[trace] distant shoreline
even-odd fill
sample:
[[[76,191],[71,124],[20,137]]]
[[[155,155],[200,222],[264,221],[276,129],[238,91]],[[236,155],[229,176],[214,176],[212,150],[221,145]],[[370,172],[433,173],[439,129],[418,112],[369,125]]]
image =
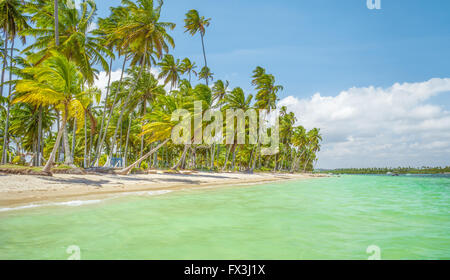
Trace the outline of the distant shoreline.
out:
[[[51,177],[45,176],[32,176],[8,174],[0,174],[0,207],[5,207],[22,205],[35,202],[51,202],[65,200],[72,198],[85,198],[97,195],[145,191],[175,190],[186,189],[194,189],[209,186],[218,186],[262,183],[285,180],[314,178],[319,177],[328,177],[324,174],[296,174],[274,173],[257,173],[253,174],[239,173],[217,173],[199,172],[190,174],[169,174],[165,173],[151,174],[140,174],[125,176],[110,174],[90,174],[86,175],[64,174],[55,174]]]

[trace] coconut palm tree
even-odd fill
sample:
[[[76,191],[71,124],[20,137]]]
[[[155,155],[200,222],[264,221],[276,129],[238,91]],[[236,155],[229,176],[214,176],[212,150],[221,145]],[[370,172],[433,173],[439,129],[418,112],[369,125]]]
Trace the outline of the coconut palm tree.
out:
[[[184,109],[192,111],[192,102],[180,95],[176,96],[170,95],[161,95],[157,97],[156,107],[147,117],[147,123],[143,128],[142,135],[148,135],[148,142],[154,143],[160,141],[158,145],[129,166],[121,170],[119,173],[125,175],[130,173],[133,168],[137,166],[170,141],[172,130],[180,121],[178,120],[172,120],[172,113],[179,109]]]
[[[158,65],[160,66],[161,71],[158,76],[158,79],[164,79],[164,83],[166,86],[169,82],[170,84],[170,93],[175,85],[176,86],[180,78],[180,74],[182,71],[179,59],[174,59],[173,55],[167,54],[166,54]]]
[[[0,97],[3,97],[3,88],[5,71],[7,63],[7,58],[8,40],[11,40],[10,68],[11,70],[13,63],[14,42],[17,34],[22,31],[29,28],[28,21],[28,17],[22,13],[22,3],[18,0],[4,0],[0,2],[0,30],[4,32],[5,36],[5,44],[3,52],[3,64],[0,85]],[[2,164],[6,164],[7,158],[6,154],[7,150],[8,142],[9,120],[10,114],[11,86],[10,83],[7,105],[7,109],[3,141],[2,150]],[[25,44],[25,36],[20,36],[23,44]],[[10,79],[11,81],[11,71],[9,71]]]
[[[19,81],[16,86],[16,91],[19,95],[14,99],[14,103],[21,102],[39,106],[53,105],[57,111],[61,111],[63,116],[62,123],[57,135],[56,141],[50,156],[43,170],[45,172],[50,172],[67,120],[71,117],[76,117],[78,121],[83,121],[84,115],[83,104],[77,99],[81,92],[82,74],[77,68],[76,64],[68,60],[63,54],[59,53],[53,52],[53,56],[48,59],[39,66],[22,70],[25,72],[33,75],[34,79],[24,79]]]
[[[278,100],[277,93],[284,88],[280,85],[275,85],[275,77],[270,74],[266,74],[264,69],[258,66],[253,72],[252,80],[252,84],[256,86],[257,92],[255,98],[256,101],[254,105],[255,109],[263,109],[269,111],[276,109],[276,103]],[[258,141],[257,147],[253,154],[253,158],[251,170],[253,171],[255,169],[257,160],[257,155],[259,155],[260,141]]]
[[[205,66],[201,70],[198,74],[198,77],[201,81],[201,79],[209,80],[213,80],[213,75],[215,74],[211,72],[209,68]]]
[[[167,32],[167,28],[172,30],[176,27],[174,23],[160,21],[160,15],[163,2],[159,1],[158,5],[154,7],[154,0],[138,0],[137,3],[127,0],[123,0],[124,5],[131,13],[130,19],[121,25],[116,32],[120,36],[124,38],[122,45],[123,49],[128,49],[133,55],[131,62],[131,66],[140,65],[138,77],[138,81],[144,68],[148,68],[155,63],[153,55],[161,59],[164,53],[168,53],[170,46],[175,47],[173,38]],[[114,148],[117,136],[119,125],[117,125],[112,140],[112,148],[110,151],[109,159],[111,158]],[[129,99],[133,94],[137,87],[137,83],[130,91],[124,103],[124,107],[128,106]],[[121,123],[124,111],[121,111],[117,124]],[[106,165],[110,165],[108,161]]]
[[[197,72],[195,70],[197,67],[195,63],[196,62],[191,62],[189,58],[184,58],[181,63],[180,67],[182,75],[183,74],[187,74],[189,79],[189,83],[191,83],[191,74],[193,74],[196,76],[197,76]]]
[[[306,160],[304,166],[303,172],[306,172],[308,165],[313,158],[315,158],[315,154],[319,151],[320,151],[320,141],[322,141],[322,137],[320,133],[320,129],[316,128],[311,129],[307,134],[308,147],[307,152],[308,150],[308,155]]]
[[[298,126],[293,129],[293,132],[291,136],[291,140],[290,140],[293,146],[297,149],[296,156],[291,164],[291,170],[289,171],[293,172],[296,170],[299,163],[303,155],[306,151],[306,146],[307,140],[306,131],[304,127],[302,126]]]
[[[251,94],[246,97],[244,91],[239,87],[233,89],[230,93],[225,95],[224,100],[224,105],[223,109],[225,110],[229,109],[238,110],[243,110],[244,112],[250,109],[253,96]],[[222,170],[226,169],[230,153],[233,155],[232,170],[234,166],[236,155],[236,149],[238,145],[237,139],[237,135],[238,131],[235,131],[234,139],[234,143],[228,147],[224,163]]]
[[[211,18],[206,19],[204,16],[200,16],[198,12],[199,11],[192,9],[194,10],[191,10],[186,13],[185,24],[185,28],[186,28],[185,32],[189,32],[193,37],[196,33],[200,33],[204,60],[204,68],[208,68],[207,63],[206,55],[205,51],[204,38],[206,32],[206,28],[210,25]],[[203,78],[205,79],[206,85],[208,85],[208,81],[209,77],[210,76],[206,75]]]
[[[221,80],[219,80],[215,82],[213,88],[212,87],[213,97],[213,101],[215,101],[216,105],[217,106],[221,107],[224,101],[224,98],[228,92],[229,82],[230,81],[226,81],[224,82]]]

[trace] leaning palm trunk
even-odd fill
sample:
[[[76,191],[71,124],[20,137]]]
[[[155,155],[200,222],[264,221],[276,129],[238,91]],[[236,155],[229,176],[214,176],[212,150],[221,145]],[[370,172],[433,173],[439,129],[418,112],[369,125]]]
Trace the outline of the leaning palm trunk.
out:
[[[178,169],[182,163],[184,163],[188,149],[189,149],[190,145],[184,145],[184,147],[182,155],[178,161],[171,169],[174,170]]]
[[[55,156],[61,140],[63,134],[64,128],[66,125],[66,124],[68,112],[67,104],[65,107],[65,111],[63,117],[62,124],[58,132],[56,140],[53,148],[49,158],[46,164],[43,169],[44,172],[50,172],[53,164],[54,162]]]
[[[310,156],[309,155],[304,165],[303,172],[304,173],[305,173],[310,160]]]
[[[122,120],[124,113],[125,112],[129,102],[130,98],[134,93],[138,85],[138,82],[141,78],[144,66],[144,60],[142,60],[141,66],[137,77],[136,82],[132,89],[127,96],[127,97],[124,103],[123,108],[120,113],[117,123],[116,127],[112,140],[111,147],[108,159],[104,166],[110,166],[110,161],[113,155],[114,147],[115,147],[118,130]]]
[[[11,94],[12,86],[11,82],[12,78],[13,57],[14,43],[14,37],[12,37],[12,42],[10,60],[9,81],[10,81],[9,86],[9,91],[7,109],[6,123],[5,124],[3,144],[2,151],[2,163],[5,164],[7,163],[7,155],[9,144],[9,123],[10,115],[11,101],[12,97]],[[1,85],[0,83],[0,87],[3,87],[3,81]],[[5,56],[5,60],[6,62],[6,58]]]
[[[130,116],[129,121],[127,132],[125,148],[124,155],[124,161],[123,165],[126,166],[127,166],[127,160],[128,150],[129,138],[131,123],[131,118]]]
[[[122,68],[121,75],[116,92],[114,98],[107,122],[102,137],[99,137],[97,146],[93,162],[94,167],[98,167],[102,149],[106,138],[106,136],[109,126],[113,113],[116,102],[117,97],[120,90],[121,84],[123,80],[123,74],[125,70],[126,60],[127,62],[127,56],[125,56]]]
[[[258,140],[258,143],[255,150],[254,150],[253,154],[253,158],[251,171],[255,171],[253,170],[255,169],[258,158],[257,157],[259,153],[258,152],[260,149],[260,144]]]
[[[98,139],[102,139],[103,128],[104,126],[107,108],[107,101],[109,96],[111,80],[112,65],[113,61],[112,57],[111,56],[109,68],[110,66],[108,77],[108,81],[106,90],[105,100],[102,117],[101,125],[99,133]],[[99,143],[100,145],[100,142]]]
[[[227,150],[226,155],[224,160],[224,164],[221,170],[222,172],[225,171],[225,170],[227,166],[228,160],[232,146],[233,145],[230,145]]]
[[[135,162],[129,166],[119,171],[118,174],[124,175],[128,175],[131,171],[131,170],[149,157],[167,143],[170,139],[171,138],[168,138],[146,154]]]
[[[71,150],[69,144],[67,126],[66,124],[65,126],[63,126],[64,133],[63,137],[63,141],[65,153],[65,159],[64,164],[69,165],[73,165],[73,159],[71,154]]]
[[[43,145],[42,144],[42,115],[43,111],[42,106],[39,106],[38,123],[38,145],[39,151],[37,155],[37,165],[40,166],[42,165],[42,159],[41,154]]]

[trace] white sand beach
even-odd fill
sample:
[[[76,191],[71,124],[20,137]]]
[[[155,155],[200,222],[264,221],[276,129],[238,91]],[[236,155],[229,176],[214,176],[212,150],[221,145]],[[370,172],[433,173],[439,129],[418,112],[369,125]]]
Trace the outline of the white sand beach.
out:
[[[51,177],[45,176],[32,176],[22,175],[0,174],[0,206],[7,206],[16,205],[33,202],[50,201],[59,199],[125,192],[133,192],[151,190],[173,190],[189,188],[197,188],[207,186],[218,186],[238,184],[244,184],[261,183],[273,181],[297,179],[304,179],[325,176],[316,174],[293,174],[261,173],[250,174],[244,173],[211,173],[205,172],[177,174],[164,173],[160,172],[155,174],[146,174],[125,176],[109,174],[93,174],[85,175],[55,174]]]

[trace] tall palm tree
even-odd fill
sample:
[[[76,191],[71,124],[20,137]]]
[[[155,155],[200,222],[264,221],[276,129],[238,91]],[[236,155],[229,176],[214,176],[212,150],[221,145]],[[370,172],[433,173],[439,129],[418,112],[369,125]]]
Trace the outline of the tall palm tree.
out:
[[[213,97],[213,101],[215,101],[216,105],[216,106],[221,107],[224,101],[224,98],[228,92],[229,82],[230,81],[226,81],[224,82],[221,80],[219,80],[215,82],[213,88],[212,87]]]
[[[304,166],[303,172],[305,172],[311,159],[315,157],[315,155],[319,150],[320,152],[320,141],[322,141],[322,137],[320,133],[320,129],[316,128],[311,129],[307,134],[308,147],[307,151],[309,152],[306,160]]]
[[[252,84],[256,86],[257,92],[255,98],[256,101],[254,105],[256,109],[263,109],[269,112],[274,109],[276,109],[276,103],[278,100],[277,93],[283,89],[283,87],[279,85],[275,85],[275,77],[270,74],[266,74],[265,70],[261,67],[257,67],[253,72],[252,80]],[[259,150],[260,148],[260,142],[259,140],[256,149],[253,154],[252,169],[251,167],[252,172],[256,166],[257,156],[260,156]]]
[[[196,62],[191,62],[189,58],[184,58],[181,63],[181,66],[180,64],[182,74],[187,74],[189,79],[189,83],[191,83],[191,74],[193,74],[196,76],[197,76],[197,72],[195,70],[197,67],[195,63]]]
[[[122,47],[129,50],[133,55],[131,62],[132,66],[136,65],[140,66],[139,74],[137,79],[139,80],[143,70],[154,64],[153,53],[157,58],[161,59],[164,53],[168,53],[170,46],[175,47],[173,38],[167,32],[167,28],[172,30],[176,27],[174,23],[160,21],[160,15],[163,2],[160,0],[155,8],[153,0],[138,0],[137,3],[127,0],[123,0],[124,5],[131,13],[130,19],[121,25],[116,32],[124,38]],[[112,140],[112,148],[110,151],[109,160],[112,156],[112,152],[114,148],[117,136],[119,125],[117,125]],[[124,103],[124,107],[128,106],[129,99],[136,89],[137,83],[130,91]],[[117,124],[121,123],[124,111],[121,111]],[[106,165],[110,165],[108,161]]]
[[[182,71],[179,59],[174,59],[173,55],[167,54],[166,54],[158,65],[160,66],[161,71],[159,74],[158,78],[160,79],[164,79],[164,83],[166,86],[169,82],[170,84],[170,93],[175,85],[176,86],[180,78],[180,72],[183,72]]]
[[[55,156],[68,118],[73,116],[82,121],[84,117],[83,105],[77,98],[81,92],[82,73],[77,68],[74,62],[69,61],[65,56],[59,53],[53,52],[53,56],[48,59],[37,67],[25,69],[24,71],[34,76],[34,79],[24,79],[19,81],[16,86],[16,91],[18,95],[13,102],[23,102],[39,106],[52,105],[59,111],[61,111],[63,116],[62,123],[57,135],[56,141],[50,156],[43,170],[45,172],[50,172],[52,166],[54,162]]]
[[[209,67],[204,66],[198,74],[199,79],[212,80],[213,80],[213,75],[215,74],[211,72]]]
[[[2,0],[0,3],[0,29],[5,33],[5,44],[3,56],[3,63],[0,86],[0,97],[3,97],[3,92],[4,76],[7,63],[7,52],[8,40],[11,40],[10,69],[9,73],[11,81],[11,71],[13,64],[13,60],[14,42],[17,34],[25,29],[29,28],[28,22],[28,16],[24,15],[22,11],[22,3],[18,0]],[[7,158],[8,135],[9,127],[11,92],[11,85],[10,83],[7,105],[7,113],[4,132],[2,151],[2,164],[6,164]],[[25,44],[25,36],[20,36],[23,44]]]
[[[225,95],[224,100],[224,104],[223,110],[231,109],[238,110],[243,110],[244,112],[250,108],[253,97],[251,94],[246,97],[244,91],[239,87],[233,89],[230,93]],[[231,154],[233,155],[233,159],[232,168],[234,168],[234,166],[236,155],[236,149],[238,144],[237,139],[237,135],[238,131],[236,129],[234,137],[234,144],[230,145],[227,151],[224,164],[222,170],[226,169],[229,156]],[[225,132],[228,133],[230,132]]]
[[[297,156],[296,156],[291,164],[291,173],[295,171],[296,170],[303,155],[306,151],[307,137],[305,128],[302,126],[298,126],[293,129],[293,132],[290,140],[292,144],[297,150]]]
[[[186,13],[185,24],[185,28],[186,28],[185,32],[188,32],[193,36],[198,32],[201,36],[202,47],[204,60],[204,67],[207,68],[207,62],[205,50],[204,39],[206,29],[210,24],[211,18],[206,19],[204,16],[200,16],[198,12],[199,11],[192,9],[194,10],[191,10]],[[206,83],[207,86],[209,77],[207,75],[205,76],[204,76]]]

